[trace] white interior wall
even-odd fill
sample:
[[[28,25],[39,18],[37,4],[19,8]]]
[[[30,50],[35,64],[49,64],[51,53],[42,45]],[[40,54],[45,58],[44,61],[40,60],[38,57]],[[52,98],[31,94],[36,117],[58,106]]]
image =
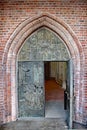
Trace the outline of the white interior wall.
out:
[[[50,77],[54,77],[56,80],[60,80],[65,81],[66,79],[66,62],[51,62],[50,65],[51,70],[50,75]]]

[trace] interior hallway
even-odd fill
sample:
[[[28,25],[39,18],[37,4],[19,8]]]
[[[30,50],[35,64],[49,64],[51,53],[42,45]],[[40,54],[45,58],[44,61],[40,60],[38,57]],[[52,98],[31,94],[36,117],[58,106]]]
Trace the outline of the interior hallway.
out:
[[[66,120],[66,111],[64,109],[64,89],[59,85],[58,84],[55,80],[51,79],[52,80],[46,80],[45,85],[45,96],[46,100],[45,98],[46,102],[46,103],[45,107],[46,105],[45,110],[45,117],[50,118],[62,118]]]

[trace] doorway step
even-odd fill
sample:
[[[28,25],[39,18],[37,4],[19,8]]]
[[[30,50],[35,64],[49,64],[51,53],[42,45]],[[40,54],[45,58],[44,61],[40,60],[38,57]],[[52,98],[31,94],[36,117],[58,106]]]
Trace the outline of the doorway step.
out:
[[[65,113],[67,113],[65,109],[64,111],[64,104],[63,100],[54,101],[50,100],[52,101],[48,101],[46,102],[45,115],[46,118],[61,118],[66,120],[66,118],[67,114]]]
[[[9,124],[5,124],[1,126],[0,125],[0,130],[68,130],[66,124],[63,119],[59,119],[49,118],[46,119],[46,118],[39,119],[41,118],[37,118],[37,120],[35,120],[31,118],[31,121],[30,119],[28,120],[20,120],[13,122],[7,123]]]

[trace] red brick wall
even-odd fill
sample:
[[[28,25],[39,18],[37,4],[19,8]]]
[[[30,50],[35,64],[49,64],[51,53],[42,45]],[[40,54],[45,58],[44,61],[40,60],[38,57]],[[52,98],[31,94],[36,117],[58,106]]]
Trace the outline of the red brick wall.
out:
[[[58,18],[59,19],[68,26],[68,29],[71,29],[73,33],[74,34],[71,34],[76,36],[75,39],[77,45],[77,41],[78,39],[78,44],[77,46],[79,50],[80,56],[80,67],[81,65],[80,74],[79,71],[79,65],[78,68],[77,67],[78,71],[77,74],[76,72],[74,78],[76,83],[75,84],[75,88],[74,90],[76,98],[75,103],[75,115],[74,120],[81,123],[86,123],[87,115],[87,70],[87,57],[86,59],[87,53],[87,6],[87,0],[4,0],[0,0],[0,122],[5,122],[10,121],[12,120],[11,113],[11,87],[10,82],[11,78],[9,75],[10,74],[9,69],[6,68],[6,63],[8,63],[7,59],[5,59],[4,53],[7,54],[8,54],[8,50],[10,46],[8,46],[8,42],[10,38],[11,41],[11,36],[21,23],[22,23],[27,19],[31,19],[36,16],[34,15],[39,15],[44,12],[45,12],[51,15],[56,19]],[[78,77],[80,80],[79,86],[78,88],[78,84],[76,88],[76,84],[78,80]],[[75,69],[75,65],[79,62],[76,59],[74,67]],[[5,73],[8,72],[8,75]],[[9,45],[11,44],[10,42]]]

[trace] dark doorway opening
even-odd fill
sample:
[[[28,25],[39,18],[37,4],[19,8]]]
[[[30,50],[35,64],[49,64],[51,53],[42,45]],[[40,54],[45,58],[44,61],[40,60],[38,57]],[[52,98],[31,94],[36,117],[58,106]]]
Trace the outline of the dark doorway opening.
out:
[[[45,79],[45,117],[50,118],[62,118],[66,120],[66,111],[68,111],[64,109],[64,92],[66,89],[66,68],[67,70],[66,66],[67,68],[66,62],[52,62],[54,61],[50,62],[52,61],[48,62],[50,61],[44,63]]]

